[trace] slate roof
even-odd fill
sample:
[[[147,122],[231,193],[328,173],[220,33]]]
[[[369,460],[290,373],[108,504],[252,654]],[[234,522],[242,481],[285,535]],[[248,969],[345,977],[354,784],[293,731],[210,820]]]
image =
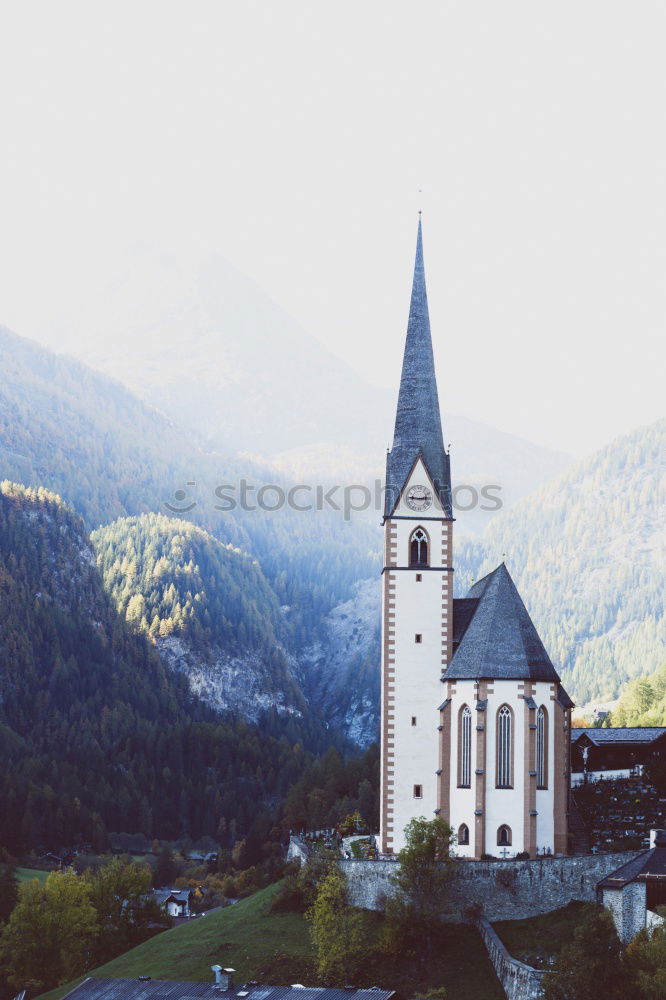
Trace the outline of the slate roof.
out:
[[[375,988],[358,990],[310,987],[278,986],[266,986],[258,984],[233,985],[231,989],[224,991],[216,989],[214,982],[179,982],[175,981],[101,978],[92,977],[87,979],[66,996],[80,1000],[186,1000],[198,998],[208,998],[212,1000],[246,1000],[334,1000],[389,1000],[395,993]]]
[[[392,449],[387,455],[385,516],[393,512],[406,481],[418,456],[422,458],[444,507],[446,516],[452,517],[450,465],[444,446],[433,353],[424,269],[421,222],[419,219],[415,265],[409,315]]]
[[[504,562],[493,571],[473,586],[463,600],[454,600],[454,643],[458,643],[450,663],[444,674],[444,679],[526,679],[559,683],[559,678],[510,575]],[[565,704],[572,704],[561,686],[557,691]]]
[[[652,727],[622,727],[624,728],[580,729],[572,729],[571,734],[572,745],[583,736],[587,736],[590,741],[597,746],[620,745],[647,745],[657,740],[666,734],[666,728]]]
[[[599,888],[622,888],[634,881],[661,882],[666,879],[666,832],[659,829],[656,833],[655,847],[628,862],[597,883]]]
[[[454,646],[459,645],[470,622],[473,616],[479,601],[478,598],[454,598],[453,603],[453,642]]]

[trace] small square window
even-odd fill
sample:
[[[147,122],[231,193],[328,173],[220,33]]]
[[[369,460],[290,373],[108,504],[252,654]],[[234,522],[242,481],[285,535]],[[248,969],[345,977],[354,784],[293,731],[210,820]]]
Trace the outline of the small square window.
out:
[[[417,573],[416,576],[416,582],[421,582],[422,580],[422,575],[421,573]]]
[[[418,644],[422,643],[422,634],[416,634],[415,637],[415,642]]]
[[[411,723],[412,727],[415,727],[417,724],[417,717],[413,716],[411,718]]]
[[[413,797],[418,799],[422,798],[422,785],[418,784],[413,786],[415,787],[414,788]]]

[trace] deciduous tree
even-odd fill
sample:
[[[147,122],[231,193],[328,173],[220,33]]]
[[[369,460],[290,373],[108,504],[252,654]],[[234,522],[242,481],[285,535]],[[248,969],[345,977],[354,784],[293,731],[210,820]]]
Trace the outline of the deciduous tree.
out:
[[[310,925],[310,931],[316,955],[317,969],[320,978],[328,985],[343,986],[350,982],[360,965],[367,951],[363,914],[349,905],[346,879],[337,864],[331,864],[327,873],[319,885],[313,905],[306,915]]]
[[[93,950],[98,928],[96,912],[91,902],[91,884],[76,875],[72,869],[65,872],[51,873],[42,887],[36,879],[22,884],[19,900],[0,938],[0,957],[8,971],[9,981],[18,989],[26,989],[34,995],[75,978],[91,967]]]
[[[643,928],[629,944],[625,953],[625,963],[628,974],[633,984],[633,990],[630,995],[641,1000],[662,1000],[666,995],[666,925],[656,926],[651,932]],[[659,914],[666,917],[666,907],[659,907]]]
[[[425,960],[431,958],[434,938],[442,916],[446,911],[454,871],[451,850],[453,836],[451,828],[441,816],[429,821],[422,817],[412,819],[405,829],[406,845],[398,854],[400,866],[392,878],[396,893],[387,900],[386,909],[385,942],[390,947],[411,950]]]
[[[621,958],[621,947],[610,913],[596,904],[588,904],[581,913],[581,922],[574,932],[572,941],[561,950],[552,971],[547,972],[544,978],[544,1000],[624,1000],[631,995],[627,974]]]

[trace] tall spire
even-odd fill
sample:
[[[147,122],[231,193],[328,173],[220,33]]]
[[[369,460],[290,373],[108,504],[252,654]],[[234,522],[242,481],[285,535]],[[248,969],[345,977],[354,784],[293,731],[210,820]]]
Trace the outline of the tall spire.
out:
[[[443,504],[446,515],[451,517],[451,489],[449,459],[444,447],[432,345],[424,268],[421,219],[419,214],[416,254],[409,317],[392,448],[387,457],[386,496],[385,514],[391,515],[417,456],[422,458]]]

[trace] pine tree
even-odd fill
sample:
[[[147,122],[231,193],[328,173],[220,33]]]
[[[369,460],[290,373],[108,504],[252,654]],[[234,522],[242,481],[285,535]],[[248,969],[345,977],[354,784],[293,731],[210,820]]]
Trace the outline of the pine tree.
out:
[[[13,866],[5,865],[0,867],[0,925],[6,923],[18,901],[19,895],[19,883],[15,868]]]

